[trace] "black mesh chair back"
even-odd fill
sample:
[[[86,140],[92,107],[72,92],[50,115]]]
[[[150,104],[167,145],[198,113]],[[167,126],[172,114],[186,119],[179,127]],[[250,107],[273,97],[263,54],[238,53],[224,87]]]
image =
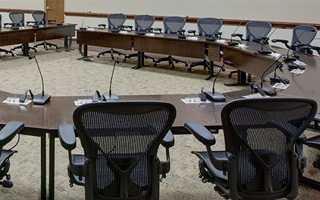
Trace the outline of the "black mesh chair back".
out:
[[[251,22],[247,22],[246,27],[246,39],[247,41],[260,42],[260,39],[263,37],[267,37],[270,32],[272,28],[272,26],[269,22],[261,21],[249,21]]]
[[[317,28],[313,26],[303,25],[298,25],[300,26],[295,26],[293,30],[292,45],[305,44],[311,44],[312,40],[313,41],[317,34]]]
[[[35,23],[35,24],[39,25],[43,25],[46,24],[46,13],[43,11],[37,10],[39,11],[33,11],[32,14],[33,19],[34,17]]]
[[[12,22],[12,23],[16,24],[13,26],[24,26],[24,13],[22,12],[10,12],[9,15],[9,17]]]
[[[117,198],[122,199],[130,197],[135,198],[139,198],[152,199],[153,183],[159,182],[159,175],[157,168],[158,158],[156,157],[157,149],[174,121],[176,113],[174,106],[170,104],[162,102],[154,102],[138,101],[132,102],[120,101],[118,102],[112,102],[89,104],[78,107],[74,113],[74,123],[85,153],[85,157],[91,160],[88,167],[89,175],[87,176],[85,184],[86,194],[92,192],[95,197],[99,196],[99,199]]]
[[[226,151],[236,155],[237,171],[233,177],[229,176],[229,181],[232,179],[237,182],[235,188],[238,188],[238,192],[244,199],[251,198],[265,197],[266,199],[271,197],[278,198],[287,194],[293,189],[291,181],[294,180],[293,176],[297,176],[297,164],[292,164],[293,146],[300,135],[310,123],[314,116],[317,110],[317,105],[315,101],[307,99],[281,98],[270,98],[266,99],[250,99],[234,101],[226,105],[222,111],[222,120],[225,139]]]
[[[135,26],[135,30],[138,31],[146,31],[151,28],[155,21],[155,17],[154,16],[146,15],[139,15],[135,16],[134,20]]]
[[[197,22],[198,32],[199,30],[199,35],[204,36],[212,36],[220,31],[221,28],[223,23],[221,19],[213,18],[199,18]]]
[[[164,32],[170,34],[176,34],[180,31],[183,30],[184,26],[185,26],[186,20],[184,17],[174,16],[170,16],[172,17],[167,17],[163,19],[164,28]]]
[[[125,15],[121,13],[117,14],[110,14],[107,19],[108,21],[108,28],[111,29],[121,29],[122,26],[126,20],[126,15]]]

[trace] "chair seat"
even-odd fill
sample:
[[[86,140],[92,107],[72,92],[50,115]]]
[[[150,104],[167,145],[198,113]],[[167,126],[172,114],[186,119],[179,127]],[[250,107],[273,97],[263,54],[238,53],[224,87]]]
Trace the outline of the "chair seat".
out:
[[[9,158],[15,153],[18,151],[15,151],[3,150],[0,157],[0,166],[2,166],[5,161]]]
[[[209,157],[207,152],[206,151],[200,152],[192,151],[192,153],[196,155],[199,159],[203,160],[211,174],[209,174],[214,180],[218,180],[220,182],[224,184],[227,184],[228,178],[228,173],[226,172],[225,176],[223,172],[223,171],[216,169],[212,164]],[[212,153],[215,158],[226,158],[226,154],[225,151],[214,151]]]

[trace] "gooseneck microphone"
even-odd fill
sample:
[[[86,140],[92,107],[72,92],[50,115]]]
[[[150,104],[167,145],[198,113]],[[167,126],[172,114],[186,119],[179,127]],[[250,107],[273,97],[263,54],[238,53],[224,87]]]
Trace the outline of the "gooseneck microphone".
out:
[[[44,105],[47,101],[48,102],[51,97],[50,95],[45,95],[44,92],[44,82],[42,73],[37,60],[35,56],[33,56],[29,55],[29,60],[34,59],[36,62],[38,69],[41,79],[42,85],[42,91],[41,93],[34,96],[33,101],[34,104]]]
[[[264,50],[264,44],[266,44],[270,38],[274,33],[275,31],[279,29],[280,28],[275,28],[268,36],[259,38],[257,39],[260,40],[261,48],[261,50],[258,50],[258,53],[261,54],[270,54],[273,53],[269,50]],[[281,27],[281,29],[285,29],[285,27]]]
[[[244,22],[246,21],[241,21],[234,31],[231,35],[231,38],[229,43],[228,41],[228,45],[233,46],[237,45],[240,43],[238,42],[233,42],[233,37],[237,36],[241,37],[239,36],[241,35],[235,34],[236,32],[243,22]],[[242,33],[241,36],[242,38]]]
[[[119,100],[119,99],[118,95],[114,94],[112,94],[112,82],[114,74],[116,63],[118,63],[120,62],[116,59],[115,59],[113,67],[111,76],[110,81],[109,89],[109,93],[104,93],[103,95],[105,100],[108,101],[114,101]]]
[[[83,19],[82,24],[80,28],[80,30],[85,30],[88,29],[83,26],[84,24],[84,22],[88,14],[92,12],[90,11],[88,11],[85,15]]]
[[[225,96],[220,93],[216,92],[215,91],[215,83],[220,73],[223,69],[225,64],[232,65],[233,65],[233,63],[229,61],[225,61],[216,75],[214,80],[213,83],[212,92],[204,92],[207,98],[208,98],[215,102],[224,102],[226,100]]]
[[[266,74],[274,65],[278,63],[280,59],[284,57],[284,55],[282,55],[276,60],[268,67],[266,69],[263,73],[261,77],[260,88],[259,86],[255,86],[258,92],[260,93],[259,89],[260,90],[261,90],[266,94],[272,96],[277,94],[278,93],[274,90],[271,90],[267,88],[264,88],[263,85],[263,79],[264,79]]]

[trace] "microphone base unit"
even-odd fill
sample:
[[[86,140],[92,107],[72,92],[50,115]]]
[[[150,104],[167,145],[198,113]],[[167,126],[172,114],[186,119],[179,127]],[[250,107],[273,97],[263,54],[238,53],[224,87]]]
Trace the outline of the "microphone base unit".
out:
[[[111,95],[108,93],[104,93],[103,95],[106,101],[119,101],[119,98],[117,94],[111,94]]]
[[[81,30],[87,30],[87,28],[83,27],[78,28]]]
[[[277,95],[277,92],[274,90],[273,90],[263,87],[262,89],[266,95],[273,96]]]
[[[258,51],[259,54],[268,55],[272,53],[271,51],[259,50]]]
[[[225,102],[226,100],[225,96],[220,93],[216,92],[204,92],[207,98],[215,102]]]
[[[228,42],[228,45],[231,46],[235,46],[239,44],[239,42],[230,42],[232,41]]]
[[[33,99],[33,104],[39,105],[43,105],[49,101],[51,97],[50,95],[46,95],[38,94],[39,95],[35,95]]]

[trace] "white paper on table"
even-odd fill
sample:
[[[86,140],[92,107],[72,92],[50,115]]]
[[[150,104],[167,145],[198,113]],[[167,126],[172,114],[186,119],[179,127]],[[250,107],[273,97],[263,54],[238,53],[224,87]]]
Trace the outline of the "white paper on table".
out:
[[[27,99],[23,102],[21,102],[20,103],[19,98],[12,97],[8,97],[7,99],[2,102],[4,103],[18,105],[27,105],[33,101]]]
[[[219,39],[215,41],[218,43],[221,44],[227,44],[227,41],[222,39]]]
[[[236,46],[242,49],[246,48],[248,47],[244,44],[239,44]]]
[[[199,38],[195,36],[190,36],[186,38],[189,40],[198,40]]]
[[[87,28],[88,31],[95,31],[95,29],[93,28]]]
[[[154,37],[156,35],[153,33],[146,33],[145,35],[150,37]]]
[[[294,69],[290,71],[292,74],[300,75],[304,73],[306,71],[304,70],[298,69]]]
[[[78,106],[89,103],[92,103],[92,99],[79,99],[76,101],[74,101],[75,105]]]
[[[207,100],[205,101],[201,101],[199,97],[187,97],[183,99],[180,100],[182,101],[186,104],[196,104],[207,103],[211,103],[211,102]]]
[[[303,62],[299,60],[295,60],[293,63],[300,66],[306,66],[306,63]]]
[[[277,83],[273,85],[272,88],[283,90],[289,87],[290,85],[291,84]]]
[[[267,95],[263,96],[259,93],[254,93],[247,95],[243,96],[243,98],[248,99],[258,98],[262,98],[271,97]]]
[[[277,59],[282,55],[280,54],[275,52],[271,52],[271,54],[269,54],[270,56],[276,59]]]
[[[128,34],[128,31],[119,31],[120,34]]]

